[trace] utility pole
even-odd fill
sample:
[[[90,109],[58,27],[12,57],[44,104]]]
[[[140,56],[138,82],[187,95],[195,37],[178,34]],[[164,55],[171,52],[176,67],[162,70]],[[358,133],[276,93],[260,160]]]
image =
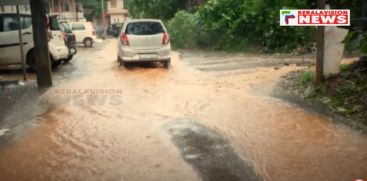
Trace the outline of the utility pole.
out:
[[[323,26],[318,26],[317,31],[317,50],[316,69],[316,78],[315,82],[317,86],[318,85],[323,81],[324,77],[323,73],[324,65],[324,59],[325,33],[325,27]],[[326,4],[326,0],[318,0],[318,9],[325,9]]]
[[[46,11],[45,13],[46,4],[44,0],[30,0],[30,4],[32,20],[33,35],[34,45],[34,53],[36,62],[37,74],[37,82],[39,88],[47,88],[52,86],[52,77],[49,52],[47,34],[45,18],[46,18]]]
[[[78,16],[78,2],[79,1],[75,0],[75,6],[76,18],[76,22],[78,22],[79,21]]]
[[[17,18],[18,26],[18,31],[20,46],[20,51],[22,67],[23,79],[25,81],[27,80],[26,73],[25,61],[24,54],[24,48],[23,39],[22,28],[21,24],[22,25],[21,21],[19,5],[16,5]]]
[[[105,17],[106,13],[105,14],[104,0],[101,0],[101,4],[102,16],[102,20],[103,34],[104,38],[106,38],[106,21]]]

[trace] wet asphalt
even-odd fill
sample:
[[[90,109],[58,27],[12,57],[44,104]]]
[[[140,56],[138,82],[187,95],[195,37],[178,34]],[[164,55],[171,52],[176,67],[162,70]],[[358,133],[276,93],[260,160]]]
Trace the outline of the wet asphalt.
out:
[[[277,55],[230,54],[217,52],[193,51],[173,52],[172,69],[166,70],[158,63],[136,63],[127,68],[119,67],[116,61],[116,40],[108,40],[89,49],[81,47],[77,55],[71,63],[62,65],[54,73],[54,88],[39,92],[31,81],[24,86],[2,87],[0,99],[1,111],[0,130],[7,130],[0,138],[0,180],[38,180],[122,180],[126,181],[155,180],[159,181],[184,180],[224,181],[261,180],[271,181],[296,180],[351,180],[355,178],[366,178],[367,169],[367,139],[365,135],[341,125],[333,123],[329,117],[309,112],[280,100],[270,97],[274,87],[281,76],[291,71],[299,70],[313,62],[312,58]],[[21,79],[20,71],[0,71],[0,76],[10,79]],[[34,79],[32,72],[29,79]]]

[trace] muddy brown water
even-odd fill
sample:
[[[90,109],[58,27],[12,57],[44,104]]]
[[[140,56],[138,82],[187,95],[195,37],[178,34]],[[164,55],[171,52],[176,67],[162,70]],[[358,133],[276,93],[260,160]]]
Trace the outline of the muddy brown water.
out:
[[[266,181],[311,180],[352,180],[356,178],[367,178],[367,137],[355,131],[332,122],[330,118],[305,111],[268,96],[279,77],[283,74],[301,67],[287,66],[275,71],[274,67],[258,66],[249,68],[253,63],[255,57],[248,58],[252,63],[246,64],[246,57],[241,57],[245,60],[232,62],[230,56],[213,59],[198,52],[185,55],[180,59],[178,53],[174,54],[172,70],[168,70],[150,65],[137,66],[127,70],[116,65],[115,58],[115,42],[109,41],[95,51],[94,49],[81,50],[73,63],[62,68],[72,71],[60,73],[55,87],[42,97],[42,104],[49,105],[50,110],[36,117],[37,126],[29,131],[24,137],[15,140],[0,150],[0,180],[32,180],[36,181],[49,180],[160,180],[184,180],[201,180],[201,176],[193,166],[182,158],[180,151],[171,141],[171,136],[161,127],[176,118],[188,118],[214,130],[228,140],[236,153],[244,160],[250,162],[259,177]],[[96,95],[91,93],[92,90],[103,91]],[[258,59],[266,65],[267,59]],[[204,66],[206,71],[200,71]]]

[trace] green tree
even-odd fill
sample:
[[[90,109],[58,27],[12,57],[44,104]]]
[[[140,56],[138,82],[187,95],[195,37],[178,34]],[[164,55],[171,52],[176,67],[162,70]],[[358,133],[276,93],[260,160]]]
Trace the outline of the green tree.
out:
[[[272,51],[289,51],[297,47],[297,46],[305,44],[311,35],[310,28],[302,27],[279,27],[279,9],[286,8],[306,8],[306,2],[301,0],[296,1],[280,0],[276,1],[270,0],[258,0],[254,1],[248,0],[209,0],[208,3],[199,10],[199,18],[204,30],[208,33],[208,45],[215,45],[214,48],[225,49],[234,49],[243,50],[250,46],[258,46],[263,47],[267,50]]]
[[[125,0],[125,7],[128,7],[129,12],[132,17],[137,18],[156,18],[164,20],[168,20],[174,17],[174,16],[179,10],[195,11],[197,7],[201,4],[202,4],[207,1],[205,0]]]
[[[94,17],[99,17],[99,19],[102,15],[101,2],[103,1],[99,0],[77,0],[78,3],[82,3],[84,8],[85,9],[89,10],[91,13],[86,18],[90,20]],[[106,2],[104,2],[105,4],[105,8],[106,6]]]

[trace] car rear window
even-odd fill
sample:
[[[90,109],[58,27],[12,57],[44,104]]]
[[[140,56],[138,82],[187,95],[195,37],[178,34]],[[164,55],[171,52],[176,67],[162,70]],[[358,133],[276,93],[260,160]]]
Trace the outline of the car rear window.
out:
[[[60,21],[59,26],[60,28],[63,32],[68,33],[72,33],[72,31],[67,23],[61,22]]]
[[[82,24],[73,24],[72,27],[73,32],[75,30],[85,30],[85,26]]]
[[[127,25],[125,33],[129,35],[153,35],[165,32],[163,27],[161,23],[159,22],[132,22]]]

